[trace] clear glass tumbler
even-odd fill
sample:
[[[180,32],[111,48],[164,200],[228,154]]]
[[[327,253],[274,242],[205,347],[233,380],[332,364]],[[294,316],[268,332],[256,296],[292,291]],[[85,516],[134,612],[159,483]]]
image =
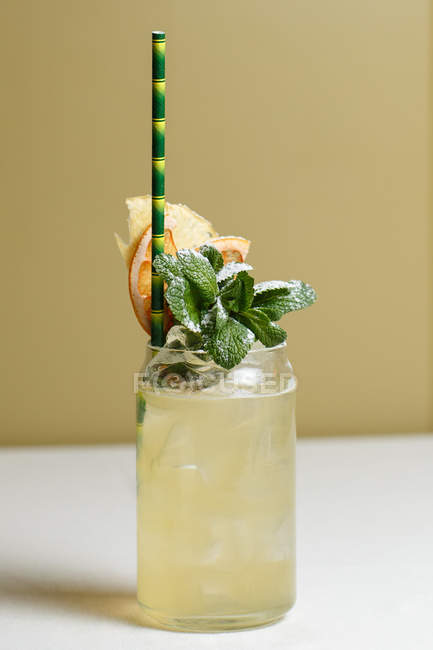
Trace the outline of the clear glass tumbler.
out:
[[[222,372],[202,351],[168,350],[157,364],[149,355],[138,382],[137,401],[138,599],[150,619],[171,630],[213,631],[256,626],[278,619],[293,606],[295,599],[295,403],[296,380],[287,357],[286,344],[272,348],[254,347],[240,364],[229,372]]]

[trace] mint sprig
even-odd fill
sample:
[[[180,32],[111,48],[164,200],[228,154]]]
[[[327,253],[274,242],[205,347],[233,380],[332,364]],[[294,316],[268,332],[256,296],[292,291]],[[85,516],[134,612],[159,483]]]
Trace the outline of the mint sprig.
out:
[[[246,311],[236,314],[236,318],[253,332],[255,336],[261,343],[267,347],[272,347],[281,343],[286,339],[287,333],[279,326],[272,322],[268,316],[260,309],[252,308]]]
[[[277,281],[263,282],[255,285],[254,290],[253,306],[261,310],[272,320],[279,320],[285,313],[305,308],[313,304],[316,299],[316,294],[313,288],[309,285],[301,281],[293,280],[288,282]]]
[[[240,271],[236,277],[231,278],[220,287],[220,295],[223,303],[229,311],[241,312],[246,310],[251,306],[254,295],[254,279],[245,271]]]
[[[221,253],[213,246],[206,244],[197,251],[190,249],[179,250],[175,257],[165,254],[159,254],[154,261],[154,269],[168,283],[165,296],[176,322],[195,334],[195,338],[218,365],[228,370],[235,366],[245,357],[255,340],[259,340],[265,347],[272,347],[284,341],[287,336],[286,332],[273,322],[286,313],[307,307],[315,302],[317,296],[311,286],[299,281],[282,282],[278,281],[255,284],[248,272],[253,269],[248,263],[232,262],[225,265]]]

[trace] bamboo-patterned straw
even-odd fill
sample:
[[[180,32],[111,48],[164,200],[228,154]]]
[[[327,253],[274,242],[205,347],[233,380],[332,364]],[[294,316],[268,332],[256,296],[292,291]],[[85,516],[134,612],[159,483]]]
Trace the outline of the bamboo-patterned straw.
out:
[[[165,197],[165,45],[166,41],[164,32],[153,30],[152,35],[152,264],[157,255],[164,252],[164,219]],[[157,274],[152,267],[151,304],[151,344],[155,346],[162,346],[164,342],[164,289],[162,277]]]

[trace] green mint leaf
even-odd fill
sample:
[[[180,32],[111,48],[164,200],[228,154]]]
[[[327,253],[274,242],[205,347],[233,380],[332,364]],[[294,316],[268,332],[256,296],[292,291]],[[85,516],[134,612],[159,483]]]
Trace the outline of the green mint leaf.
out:
[[[279,326],[271,322],[268,316],[262,311],[258,309],[252,308],[244,312],[235,315],[236,318],[244,325],[250,329],[261,343],[267,347],[272,347],[281,343],[286,339],[287,333]]]
[[[276,321],[280,319],[283,315],[291,310],[291,302],[289,296],[277,296],[274,298],[270,298],[266,304],[262,305],[258,305],[253,308],[258,309],[268,317],[272,321]]]
[[[179,263],[172,255],[162,253],[157,255],[154,261],[153,265],[156,272],[163,277],[164,280],[168,283],[175,277],[182,277],[182,269]]]
[[[245,357],[254,341],[254,335],[247,327],[233,318],[229,317],[219,328],[215,328],[210,336],[204,335],[204,347],[216,363],[227,370],[229,370],[239,363]]]
[[[173,314],[174,318],[190,330],[199,333],[200,331],[200,310],[198,297],[195,290],[185,278],[181,277],[173,277],[170,282],[165,295],[167,301]]]
[[[248,264],[239,262],[231,262],[226,265],[219,271],[217,275],[217,279],[218,283],[220,283],[232,277],[242,271],[247,271],[252,270],[253,267]]]
[[[210,244],[203,244],[199,249],[199,253],[208,259],[213,268],[216,273],[221,270],[224,265],[223,257],[216,247]]]
[[[277,320],[282,317],[285,313],[305,308],[314,303],[317,297],[313,288],[309,285],[300,281],[295,280],[286,282],[277,281],[258,283],[254,288],[254,296],[252,306],[261,310],[272,320]]]
[[[254,280],[246,271],[242,271],[237,274],[237,276],[228,280],[221,289],[220,293],[223,303],[229,310],[238,312],[247,310],[252,305],[253,295]]]
[[[191,249],[182,249],[177,252],[177,257],[184,276],[187,278],[196,289],[204,306],[214,303],[218,290],[215,272],[209,260],[198,252]]]
[[[228,319],[229,315],[222,302],[220,297],[217,297],[216,301],[212,308],[204,314],[201,323],[202,332],[204,336],[211,336],[215,330],[221,328],[225,324]]]

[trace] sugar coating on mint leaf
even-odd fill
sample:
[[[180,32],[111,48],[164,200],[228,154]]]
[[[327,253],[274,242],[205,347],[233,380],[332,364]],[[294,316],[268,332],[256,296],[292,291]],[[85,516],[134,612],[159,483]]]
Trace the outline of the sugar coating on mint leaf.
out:
[[[254,296],[252,306],[262,310],[272,321],[279,320],[286,313],[308,307],[316,301],[316,294],[313,288],[309,285],[301,281],[293,280],[295,281],[283,282],[276,281],[260,283],[254,287]]]
[[[162,254],[156,256],[154,263],[154,267],[158,274],[161,275],[166,282],[173,279],[175,277],[182,277],[182,270],[180,265],[178,261],[171,255]]]
[[[195,350],[200,348],[206,351],[216,364],[227,370],[241,362],[257,339],[266,347],[272,347],[283,342],[287,336],[286,332],[275,322],[288,312],[306,308],[314,303],[318,297],[310,285],[298,280],[254,283],[254,279],[249,273],[253,267],[243,262],[230,262],[224,266],[222,254],[211,244],[203,244],[199,250],[185,249],[178,250],[175,257],[163,253],[158,255],[154,262],[154,268],[164,279],[167,285],[165,297],[175,320],[174,328],[181,326],[183,334],[190,331]],[[170,334],[167,340],[167,347],[173,344]]]
[[[188,281],[182,277],[174,277],[169,283],[166,293],[166,299],[169,305],[175,319],[193,332],[200,333],[200,319],[199,302],[196,296]]]
[[[208,305],[214,302],[216,298],[218,290],[215,271],[207,258],[197,251],[190,249],[182,249],[177,252],[177,257],[183,274],[196,288],[204,305]]]
[[[229,370],[240,362],[245,357],[252,345],[255,339],[254,335],[249,329],[233,318],[229,317],[220,327],[215,329],[211,335],[204,337],[204,349],[209,352],[214,361],[224,369]]]
[[[247,271],[252,270],[252,266],[248,264],[239,262],[230,262],[220,270],[217,275],[217,279],[218,283],[220,283],[225,280],[232,277],[238,273],[242,271]]]

